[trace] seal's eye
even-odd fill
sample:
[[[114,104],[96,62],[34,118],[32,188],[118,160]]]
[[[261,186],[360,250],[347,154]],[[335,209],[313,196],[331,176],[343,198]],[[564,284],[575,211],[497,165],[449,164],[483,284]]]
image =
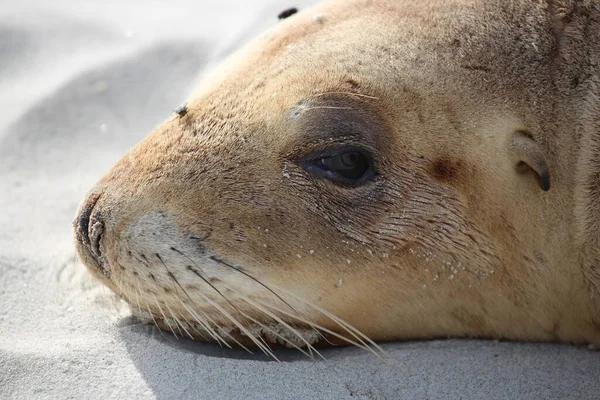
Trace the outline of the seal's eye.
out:
[[[340,149],[334,149],[308,158],[304,163],[304,167],[311,175],[319,177],[324,177],[338,184],[353,186],[360,185],[375,175],[372,166],[372,158],[368,152],[358,148],[344,148]]]

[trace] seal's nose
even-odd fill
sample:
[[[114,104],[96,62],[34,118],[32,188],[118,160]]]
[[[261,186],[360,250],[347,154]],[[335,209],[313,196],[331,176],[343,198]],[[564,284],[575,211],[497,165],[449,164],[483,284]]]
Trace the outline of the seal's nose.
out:
[[[103,266],[101,259],[102,256],[100,246],[100,242],[104,229],[104,224],[102,220],[98,205],[98,201],[101,197],[101,193],[91,193],[80,205],[73,223],[74,233],[76,246],[82,260],[89,267],[94,267],[99,272],[105,275],[109,272]]]

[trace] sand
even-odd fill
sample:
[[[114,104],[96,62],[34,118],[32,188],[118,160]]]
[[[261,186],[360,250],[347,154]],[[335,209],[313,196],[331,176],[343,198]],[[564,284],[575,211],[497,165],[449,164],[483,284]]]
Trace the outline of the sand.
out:
[[[92,280],[76,258],[71,237],[71,223],[77,204],[87,190],[123,153],[180,105],[193,84],[223,56],[275,22],[278,12],[290,6],[302,6],[308,2],[218,1],[52,1],[3,1],[0,14],[0,398],[129,398],[261,399],[270,398],[311,399],[568,399],[600,399],[600,353],[582,347],[458,340],[394,343],[382,345],[394,360],[386,363],[357,348],[324,350],[327,361],[312,361],[294,351],[279,351],[280,363],[265,357],[176,338],[132,319],[128,307]]]

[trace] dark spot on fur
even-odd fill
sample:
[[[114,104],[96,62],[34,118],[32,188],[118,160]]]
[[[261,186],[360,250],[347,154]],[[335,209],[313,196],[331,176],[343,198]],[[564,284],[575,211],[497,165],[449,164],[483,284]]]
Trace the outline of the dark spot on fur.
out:
[[[234,224],[232,223],[229,224],[229,229],[232,230],[234,229]]]
[[[210,277],[209,280],[209,282],[213,283],[217,283],[220,282],[220,279],[219,279],[215,277]]]
[[[156,278],[151,272],[148,276],[154,281],[156,281]]]
[[[287,9],[286,9],[279,13],[278,15],[278,19],[281,20],[285,19],[297,13],[298,11],[298,9],[294,7],[292,7]]]
[[[446,182],[457,183],[462,180],[464,171],[463,169],[463,165],[461,160],[454,160],[447,158],[441,158],[436,160],[432,166],[430,173],[436,180]]]
[[[571,86],[571,88],[576,88],[579,84],[579,77],[573,77],[570,82]]]
[[[172,292],[173,291],[169,288],[165,287],[163,287],[163,291],[168,294]]]
[[[139,274],[138,272],[134,271],[133,270],[133,275],[137,277]]]

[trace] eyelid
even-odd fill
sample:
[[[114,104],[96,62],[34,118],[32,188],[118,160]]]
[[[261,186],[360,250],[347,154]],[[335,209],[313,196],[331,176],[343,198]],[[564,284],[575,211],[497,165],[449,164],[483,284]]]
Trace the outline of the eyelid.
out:
[[[304,157],[302,161],[303,168],[311,175],[318,177],[325,178],[337,185],[351,187],[356,187],[360,186],[366,182],[372,180],[377,174],[373,156],[368,150],[357,146],[345,146],[338,148],[325,150],[314,153]],[[367,168],[359,178],[347,178],[334,169],[331,169],[323,163],[323,159],[338,157],[349,152],[356,152],[361,154],[366,158]]]
[[[301,157],[302,162],[307,162],[316,161],[325,158],[329,158],[341,155],[345,153],[351,152],[355,152],[363,154],[367,156],[368,160],[372,163],[374,162],[374,158],[372,157],[373,151],[367,147],[362,147],[355,145],[345,145],[347,146],[335,147],[327,148],[318,150]]]

